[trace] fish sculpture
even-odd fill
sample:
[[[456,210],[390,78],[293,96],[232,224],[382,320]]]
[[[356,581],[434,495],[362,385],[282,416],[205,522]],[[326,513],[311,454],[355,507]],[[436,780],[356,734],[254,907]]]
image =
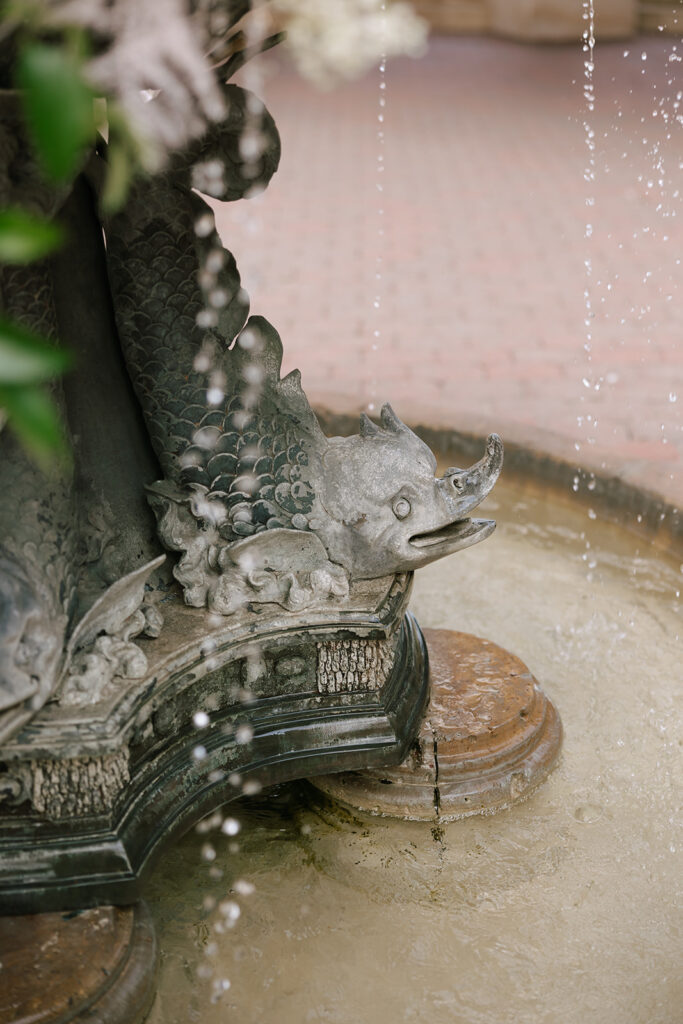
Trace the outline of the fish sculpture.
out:
[[[106,222],[107,258],[118,329],[130,373],[164,477],[147,488],[163,544],[181,555],[173,571],[188,604],[228,615],[257,603],[276,603],[292,611],[347,597],[352,582],[408,572],[486,538],[496,524],[468,516],[490,491],[502,467],[503,445],[495,433],[488,438],[483,459],[469,469],[450,468],[438,479],[434,454],[386,404],[377,425],[363,413],[357,436],[326,438],[302,390],[299,370],[281,378],[282,344],[278,333],[265,318],[251,315],[233,256],[221,246],[210,210],[190,186],[198,151],[178,159],[165,173],[139,183],[124,211]],[[270,115],[262,109],[260,131],[266,142],[258,167],[240,180],[239,140],[248,110],[253,112],[255,99],[233,85],[225,90],[231,117],[200,144],[201,160],[219,160],[230,169],[228,198],[234,199],[267,182],[279,160],[279,139]],[[213,296],[220,296],[205,328],[206,306],[196,275],[208,273]],[[209,387],[200,352],[211,352],[211,371],[222,387]]]

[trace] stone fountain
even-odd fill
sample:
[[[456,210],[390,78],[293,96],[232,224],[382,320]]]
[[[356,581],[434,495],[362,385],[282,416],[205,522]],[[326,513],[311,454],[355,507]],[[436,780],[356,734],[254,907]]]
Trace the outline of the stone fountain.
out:
[[[433,452],[385,404],[378,424],[362,414],[358,435],[326,438],[303,392],[298,371],[281,378],[282,344],[274,327],[250,310],[234,259],[217,238],[210,209],[193,189],[193,168],[219,159],[225,168],[226,199],[238,200],[265,186],[278,165],[280,144],[274,123],[259,101],[234,85],[226,87],[227,120],[173,160],[161,175],[137,182],[123,211],[102,221],[96,199],[106,152],[93,152],[69,195],[42,187],[25,145],[8,143],[19,131],[14,96],[4,97],[2,188],[7,199],[55,216],[67,227],[72,243],[48,264],[1,270],[5,309],[25,325],[66,341],[77,354],[76,370],[54,389],[68,422],[75,455],[71,471],[45,478],[6,431],[0,435],[2,574],[0,578],[0,902],[10,960],[13,1021],[37,998],[22,988],[28,967],[51,978],[37,936],[58,935],[60,976],[80,977],[77,997],[110,1021],[139,1019],[153,992],[154,939],[140,901],[143,884],[163,846],[229,800],[283,780],[312,776],[335,798],[378,813],[432,819],[495,809],[527,794],[551,768],[561,744],[558,716],[522,663],[493,644],[463,634],[435,633],[426,642],[408,607],[413,570],[489,537],[495,523],[469,518],[500,475],[504,449],[494,433],[477,465],[438,474]],[[100,951],[126,998],[74,968],[98,927],[113,937]],[[241,160],[238,140],[256,108],[265,144],[255,166]],[[39,1003],[55,1008],[50,1020],[67,1019],[57,989],[46,981]],[[213,305],[207,314],[200,274],[209,275]]]

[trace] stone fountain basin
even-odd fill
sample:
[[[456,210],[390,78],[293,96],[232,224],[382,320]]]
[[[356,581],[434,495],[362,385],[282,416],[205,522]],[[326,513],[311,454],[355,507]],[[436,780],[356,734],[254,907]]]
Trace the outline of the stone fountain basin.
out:
[[[680,691],[681,543],[662,529],[658,539],[644,530],[659,517],[652,499],[641,495],[641,523],[629,512],[618,526],[606,482],[578,496],[508,474],[481,510],[500,524],[492,539],[418,572],[411,607],[425,627],[456,629],[486,637],[521,656],[561,713],[565,734],[561,762],[528,800],[492,816],[475,816],[451,823],[400,821],[348,812],[304,784],[292,784],[231,806],[242,827],[238,837],[190,833],[160,862],[147,890],[162,949],[160,984],[150,1024],[223,1021],[229,1011],[243,1022],[363,1021],[491,1022],[670,1024],[680,1012],[680,935],[675,912],[680,841],[676,779],[681,777],[680,744],[676,737],[676,691]],[[208,838],[216,849],[214,861],[202,860]]]

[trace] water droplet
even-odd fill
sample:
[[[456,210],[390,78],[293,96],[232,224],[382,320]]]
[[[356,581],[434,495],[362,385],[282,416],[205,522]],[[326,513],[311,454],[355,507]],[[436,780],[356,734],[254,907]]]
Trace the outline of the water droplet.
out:
[[[226,917],[226,923],[233,923],[237,921],[241,914],[241,909],[238,903],[233,900],[223,900],[219,905],[219,910],[225,919]]]
[[[205,262],[205,268],[210,274],[215,274],[223,267],[225,258],[224,250],[216,249],[212,249],[207,255]]]
[[[211,360],[207,352],[201,351],[196,356],[193,362],[193,367],[195,371],[200,373],[204,372],[208,372],[211,366]]]
[[[260,793],[262,789],[262,784],[258,780],[250,779],[245,782],[242,788],[243,794],[248,796]]]
[[[211,1000],[214,1003],[218,1001],[224,993],[230,989],[231,983],[229,979],[225,978],[213,980],[213,988]]]
[[[257,349],[258,339],[254,331],[250,329],[246,329],[238,336],[238,343],[244,350],[249,351]]]
[[[207,388],[206,398],[209,405],[217,406],[221,404],[224,398],[224,393],[221,388],[213,387],[208,389]]]
[[[217,326],[218,322],[218,316],[214,309],[203,309],[198,312],[195,319],[197,326],[201,328],[209,328]]]
[[[195,234],[199,237],[207,237],[214,229],[214,216],[210,213],[206,213],[197,219],[194,226]]]
[[[251,725],[245,723],[239,726],[238,727],[235,732],[235,738],[238,744],[244,744],[248,743],[253,739],[254,731]]]
[[[209,723],[209,718],[208,714],[204,711],[197,711],[193,717],[193,723],[196,728],[202,729],[207,727]]]

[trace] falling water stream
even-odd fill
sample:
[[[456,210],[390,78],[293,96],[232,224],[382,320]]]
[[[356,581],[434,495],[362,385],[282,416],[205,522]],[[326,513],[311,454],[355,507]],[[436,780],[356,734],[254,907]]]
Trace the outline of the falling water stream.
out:
[[[583,85],[584,89],[585,117],[583,124],[587,154],[584,176],[587,193],[585,199],[587,211],[587,221],[585,225],[586,255],[584,262],[586,278],[584,294],[585,314],[584,322],[585,336],[583,347],[585,358],[585,373],[581,381],[583,389],[599,391],[601,381],[593,379],[592,366],[592,354],[595,313],[594,309],[593,280],[594,262],[592,253],[593,223],[595,212],[596,149],[595,130],[592,115],[595,110],[595,17],[594,0],[583,0],[583,18],[586,24],[583,34],[584,74]],[[595,444],[595,432],[597,428],[593,409],[586,400],[586,391],[581,392],[578,403],[580,411],[577,421],[580,428],[585,425],[587,433],[586,444]],[[576,453],[581,453],[581,442],[575,444]],[[579,476],[575,482],[576,487],[582,474],[579,468]]]
[[[378,67],[377,128],[377,154],[375,187],[377,207],[376,246],[374,277],[375,286],[373,300],[372,337],[370,343],[370,378],[366,408],[371,415],[376,414],[378,407],[378,371],[382,361],[379,357],[382,333],[383,272],[386,252],[384,219],[385,215],[385,196],[386,149],[385,143],[387,104],[387,56],[383,52]],[[379,9],[384,21],[386,15],[386,1],[381,0]],[[384,22],[384,33],[386,33],[386,23]]]
[[[379,78],[377,121],[377,156],[375,189],[377,194],[377,215],[376,248],[374,278],[375,284],[373,300],[372,336],[370,344],[370,380],[368,388],[367,411],[371,414],[376,414],[378,407],[378,369],[380,365],[379,356],[382,332],[381,328],[382,318],[382,285],[385,255],[384,200],[385,181],[384,176],[386,170],[385,155],[386,110],[387,98],[387,57],[382,55],[378,68]]]
[[[502,482],[487,507],[500,524],[491,540],[418,572],[412,606],[423,626],[455,628],[486,636],[523,657],[560,711],[566,732],[561,764],[528,801],[492,817],[475,817],[443,826],[358,817],[324,802],[305,784],[286,786],[235,806],[242,830],[236,838],[217,832],[213,863],[201,864],[206,835],[190,833],[160,862],[147,893],[159,931],[162,954],[159,993],[150,1024],[225,1021],[298,1023],[302,1021],[385,1022],[584,1024],[674,1024],[682,1006],[680,921],[675,908],[680,894],[680,738],[674,735],[680,689],[681,585],[683,566],[648,541],[601,519],[587,520],[584,507],[536,488]],[[585,540],[596,563],[588,581],[585,568]]]

